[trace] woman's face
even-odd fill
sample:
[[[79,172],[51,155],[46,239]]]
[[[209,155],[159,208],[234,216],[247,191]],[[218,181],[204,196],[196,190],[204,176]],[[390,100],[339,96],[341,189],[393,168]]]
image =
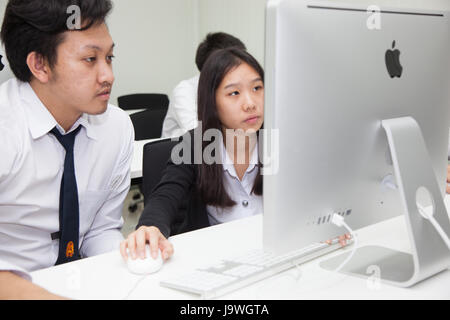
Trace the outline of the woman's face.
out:
[[[230,129],[236,130],[241,129],[249,133],[258,131],[261,127],[264,119],[264,86],[263,81],[259,74],[250,66],[246,63],[242,63],[227,73],[216,91],[216,102],[219,119],[221,121],[223,130]]]

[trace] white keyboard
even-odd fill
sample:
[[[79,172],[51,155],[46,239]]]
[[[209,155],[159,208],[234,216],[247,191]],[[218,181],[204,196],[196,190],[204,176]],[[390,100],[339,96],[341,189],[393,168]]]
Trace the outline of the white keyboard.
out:
[[[251,251],[231,259],[225,259],[218,264],[207,268],[198,269],[191,273],[173,279],[165,280],[160,283],[162,286],[200,295],[205,299],[216,298],[228,293],[256,282],[323,255],[341,248],[338,238],[329,245],[325,243],[316,243],[292,252],[278,256],[259,250]],[[354,241],[352,239],[347,241],[348,245]]]

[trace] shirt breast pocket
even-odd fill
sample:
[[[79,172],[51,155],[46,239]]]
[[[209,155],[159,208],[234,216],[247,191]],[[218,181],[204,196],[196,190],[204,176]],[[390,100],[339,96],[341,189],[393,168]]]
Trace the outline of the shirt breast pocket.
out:
[[[80,224],[79,228],[80,232],[80,236],[83,237],[91,228],[98,213],[104,204],[108,197],[111,191],[107,190],[103,190],[101,191],[86,191],[79,196],[79,210]]]

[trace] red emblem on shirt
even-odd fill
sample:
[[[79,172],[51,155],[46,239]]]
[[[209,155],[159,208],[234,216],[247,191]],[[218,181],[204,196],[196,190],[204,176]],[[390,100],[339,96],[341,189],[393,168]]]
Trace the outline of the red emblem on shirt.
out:
[[[74,254],[74,244],[71,240],[67,245],[66,250],[66,258],[72,258]]]

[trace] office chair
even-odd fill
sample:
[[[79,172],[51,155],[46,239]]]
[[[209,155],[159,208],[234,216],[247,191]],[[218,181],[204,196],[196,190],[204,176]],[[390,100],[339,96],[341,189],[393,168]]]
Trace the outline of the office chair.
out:
[[[134,113],[130,115],[131,120],[135,131],[135,141],[150,139],[155,139],[161,137],[163,122],[167,113],[169,102],[169,97],[165,94],[155,94],[149,93],[147,94],[131,94],[118,97],[118,106],[124,110],[135,110],[146,109],[143,111]],[[144,201],[138,191],[132,196],[132,201],[128,207],[129,212],[134,213],[138,208],[138,204]],[[140,182],[134,182],[131,184],[140,184]],[[140,185],[138,189],[142,189]]]
[[[152,142],[148,143],[144,146],[143,155],[143,171],[142,192],[144,196],[144,204],[148,200],[149,196],[153,190],[160,181],[162,177],[163,172],[171,155],[172,150],[175,145],[179,143],[178,141],[172,141],[171,138]]]
[[[130,110],[156,108],[167,108],[169,104],[169,97],[165,94],[145,93],[147,94],[133,94],[125,95],[118,97],[118,106],[124,110]]]
[[[161,137],[163,124],[165,117],[167,113],[167,107],[163,108],[148,109],[144,111],[138,112],[130,115],[130,118],[133,124],[135,135],[135,140],[137,141],[151,139],[156,139]],[[128,212],[133,213],[138,209],[138,205],[143,201],[141,193],[142,191],[141,179],[136,180],[132,181],[132,185],[138,185],[141,192],[138,191],[133,194],[132,200],[128,207]]]
[[[150,194],[154,187],[158,184],[162,177],[162,173],[164,170],[171,154],[172,148],[179,142],[168,139],[161,140],[150,142],[144,145],[143,154],[143,175],[139,187],[140,191],[133,195],[132,200],[128,207],[128,211],[132,213],[136,212],[140,203],[144,202],[145,206],[145,200]],[[142,192],[143,198],[140,196]]]
[[[144,203],[146,206],[151,193],[161,180],[164,171],[170,158],[172,150],[179,142],[168,139],[148,143],[144,146],[143,157],[143,175],[142,192],[144,196]],[[176,221],[173,226],[172,235],[178,234],[182,228],[186,221]],[[179,206],[179,211],[187,211],[188,209],[189,200],[188,199]]]
[[[148,109],[144,111],[138,112],[130,115],[131,120],[133,124],[135,132],[135,141],[150,139],[156,139],[161,137],[163,124],[166,115],[169,107],[163,107],[161,108],[154,108]]]
[[[135,110],[146,109],[143,111],[131,114],[130,117],[133,123],[135,131],[135,140],[141,140],[152,139],[161,137],[163,122],[167,113],[169,102],[169,97],[165,94],[159,94],[147,93],[145,94],[131,94],[118,97],[118,103],[119,107],[125,110]]]

